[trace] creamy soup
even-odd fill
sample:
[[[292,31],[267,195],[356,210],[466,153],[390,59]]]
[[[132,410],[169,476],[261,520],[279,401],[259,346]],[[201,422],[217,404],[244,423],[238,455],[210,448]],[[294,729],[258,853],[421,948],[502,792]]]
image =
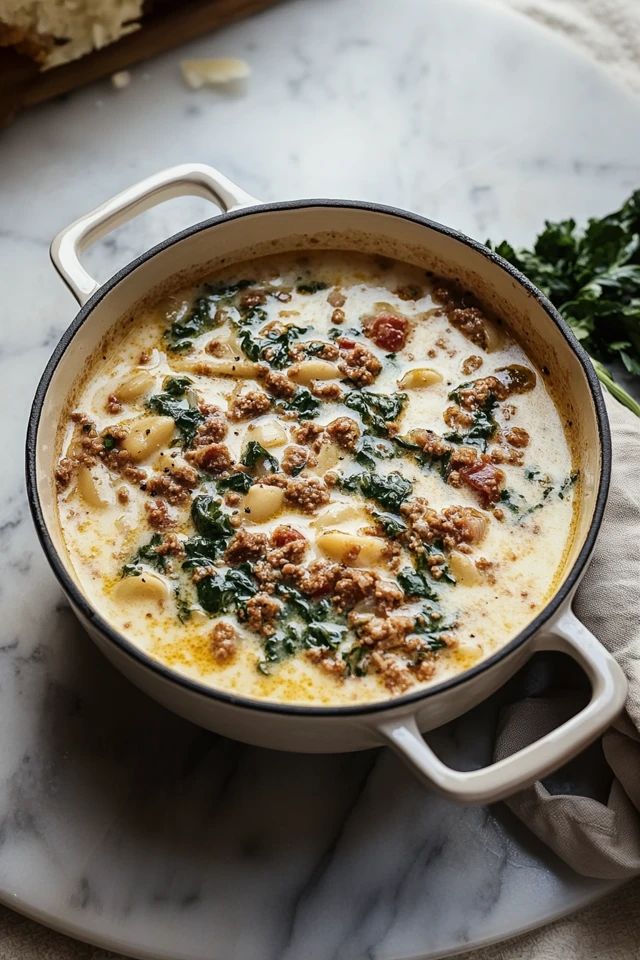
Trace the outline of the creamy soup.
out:
[[[95,356],[72,394],[59,437],[60,457],[56,474],[61,531],[80,586],[101,614],[134,644],[178,672],[238,695],[292,703],[343,704],[384,699],[443,681],[499,649],[533,618],[556,589],[572,534],[574,497],[579,480],[563,418],[539,371],[505,327],[465,291],[415,267],[354,253],[290,254],[248,262],[221,272],[195,288],[179,290],[120,325]]]

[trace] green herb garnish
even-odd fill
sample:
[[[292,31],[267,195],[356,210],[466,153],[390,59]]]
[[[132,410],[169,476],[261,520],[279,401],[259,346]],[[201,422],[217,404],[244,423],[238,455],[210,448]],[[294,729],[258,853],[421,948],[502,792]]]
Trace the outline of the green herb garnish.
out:
[[[546,223],[531,249],[516,249],[505,241],[491,248],[520,270],[550,298],[591,356],[599,379],[615,397],[640,417],[640,404],[616,380],[604,364],[618,359],[632,375],[640,375],[640,190],[636,190],[620,209],[600,219],[590,219],[585,229],[578,229],[574,219]]]

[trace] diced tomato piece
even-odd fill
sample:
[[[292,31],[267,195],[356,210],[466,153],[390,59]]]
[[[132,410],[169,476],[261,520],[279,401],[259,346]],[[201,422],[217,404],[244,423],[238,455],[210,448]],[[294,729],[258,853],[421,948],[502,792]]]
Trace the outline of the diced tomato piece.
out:
[[[299,531],[292,527],[287,525],[281,525],[274,529],[271,536],[271,545],[277,549],[297,540],[305,539],[303,534]]]
[[[503,471],[490,462],[479,462],[459,469],[459,474],[464,483],[477,493],[485,505],[497,502],[500,498],[501,491],[505,480],[505,475]]]
[[[337,341],[339,347],[346,349],[353,349],[356,345],[355,341],[348,338],[340,337]]]
[[[396,352],[404,347],[409,331],[409,323],[405,318],[392,314],[383,313],[377,316],[368,329],[368,335],[379,348],[392,352]]]

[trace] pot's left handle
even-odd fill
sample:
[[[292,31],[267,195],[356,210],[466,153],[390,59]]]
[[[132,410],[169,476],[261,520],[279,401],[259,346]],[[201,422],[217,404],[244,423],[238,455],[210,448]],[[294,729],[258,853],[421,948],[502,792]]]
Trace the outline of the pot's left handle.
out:
[[[378,730],[384,741],[396,751],[423,780],[449,798],[465,803],[491,803],[509,796],[547,775],[575,756],[604,732],[623,708],[627,693],[627,682],[621,667],[568,608],[560,616],[545,635],[535,640],[534,651],[559,651],[570,655],[583,669],[591,683],[592,693],[590,701],[580,712],[546,735],[515,753],[480,769],[461,771],[450,768],[438,758],[421,736],[414,714],[379,723]]]
[[[192,163],[175,166],[148,177],[111,198],[58,233],[51,245],[50,252],[54,266],[81,306],[96,292],[100,285],[83,267],[79,259],[80,252],[114,228],[163,201],[180,196],[200,196],[210,200],[225,213],[238,208],[260,203],[215,169],[205,164]]]

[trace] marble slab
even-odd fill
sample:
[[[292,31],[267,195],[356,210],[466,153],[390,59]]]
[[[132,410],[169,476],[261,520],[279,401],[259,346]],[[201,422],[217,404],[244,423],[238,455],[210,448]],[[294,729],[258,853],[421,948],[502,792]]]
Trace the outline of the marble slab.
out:
[[[610,886],[575,876],[518,827],[503,807],[462,809],[424,791],[388,751],[323,757],[280,754],[249,748],[200,731],[143,698],[106,664],[77,625],[39,551],[28,514],[22,479],[22,449],[28,409],[39,374],[75,307],[48,263],[47,244],[61,226],[135,180],[166,165],[194,159],[214,164],[253,194],[269,199],[314,196],[360,197],[401,205],[458,227],[476,236],[529,241],[545,216],[602,214],[640,183],[640,107],[586,60],[541,28],[477,0],[298,0],[188,46],[189,55],[238,55],[250,61],[254,73],[244,92],[188,91],[180,82],[177,51],[134,70],[130,87],[117,92],[107,81],[23,117],[0,135],[0,406],[3,436],[0,511],[0,900],[61,930],[130,955],[179,960],[385,960],[442,956],[527,929],[586,903]],[[172,201],[100,243],[85,259],[97,277],[105,277],[152,243],[209,212],[204,201]],[[435,734],[432,740],[452,763],[473,766],[489,759],[497,701]]]

